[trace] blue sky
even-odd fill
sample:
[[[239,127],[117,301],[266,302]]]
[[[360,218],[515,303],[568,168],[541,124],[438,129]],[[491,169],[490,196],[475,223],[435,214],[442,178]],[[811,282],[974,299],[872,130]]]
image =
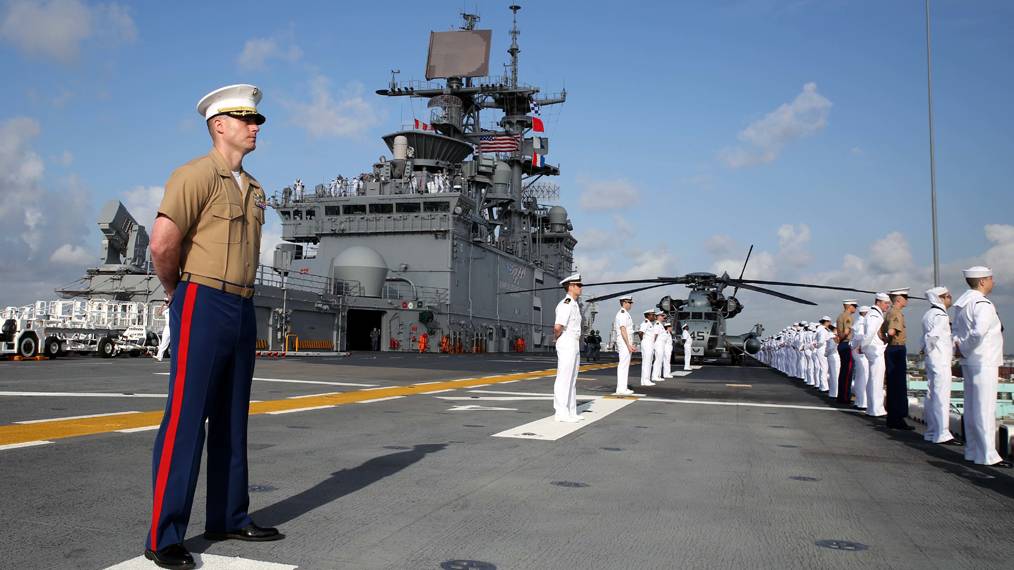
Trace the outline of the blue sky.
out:
[[[552,141],[549,162],[560,165],[561,204],[569,210],[579,239],[578,262],[587,279],[652,276],[737,268],[751,242],[757,246],[747,275],[870,287],[929,286],[931,264],[924,13],[920,0],[858,1],[722,0],[703,2],[529,2],[520,13],[522,78],[550,93],[566,87],[569,102],[542,112]],[[274,3],[217,1],[211,14],[206,2],[142,3],[0,0],[0,67],[6,86],[0,93],[0,244],[0,305],[28,302],[75,278],[95,260],[99,237],[93,221],[104,201],[120,198],[147,224],[170,170],[209,147],[195,104],[203,94],[221,85],[245,81],[261,86],[268,121],[246,166],[272,192],[298,178],[312,182],[360,172],[387,151],[379,137],[416,117],[425,118],[423,102],[374,96],[397,68],[401,79],[422,79],[428,32],[457,26],[460,9],[479,10],[481,27],[494,29],[493,68],[504,63],[511,15],[503,2]],[[946,284],[958,287],[960,266],[987,261],[998,272],[1000,309],[1014,306],[1014,261],[1014,113],[1010,112],[1013,3],[1001,0],[933,0],[934,92],[942,265]],[[747,309],[731,329],[837,313],[837,294],[817,294],[821,308],[803,308],[743,293]],[[658,296],[641,295],[638,307],[655,302]]]

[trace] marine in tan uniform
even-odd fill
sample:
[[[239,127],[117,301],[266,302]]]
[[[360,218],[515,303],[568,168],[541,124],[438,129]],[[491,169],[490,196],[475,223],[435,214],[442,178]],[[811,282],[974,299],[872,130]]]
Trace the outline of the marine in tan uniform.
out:
[[[901,288],[889,291],[892,306],[886,315],[880,331],[887,344],[885,355],[886,370],[885,375],[886,394],[887,428],[908,430],[915,429],[904,421],[908,416],[906,327],[903,309],[908,305],[909,288]]]
[[[276,529],[258,527],[248,515],[247,423],[256,339],[256,326],[252,298],[266,204],[263,189],[243,167],[243,157],[256,148],[256,140],[264,117],[256,110],[262,93],[253,85],[232,85],[211,92],[198,103],[198,111],[206,120],[213,147],[208,154],[193,160],[172,172],[153,227],[151,249],[155,270],[167,294],[171,340],[169,396],[154,448],[152,517],[144,556],[163,568],[194,568],[194,561],[183,545],[199,471],[207,420],[207,513],[204,537],[209,540],[234,539],[252,541],[276,540],[284,537]]]
[[[843,303],[843,310],[836,320],[837,340],[838,344],[837,349],[840,361],[840,367],[837,386],[837,396],[839,403],[846,405],[851,404],[851,387],[854,365],[850,343],[853,335],[852,331],[856,312],[858,305],[858,299],[845,299]]]

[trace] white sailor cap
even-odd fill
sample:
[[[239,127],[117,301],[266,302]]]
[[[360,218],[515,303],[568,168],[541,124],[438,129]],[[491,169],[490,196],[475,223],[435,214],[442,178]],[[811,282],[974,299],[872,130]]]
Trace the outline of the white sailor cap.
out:
[[[672,327],[673,325],[671,322],[667,321],[666,321],[663,323],[664,327]]]
[[[903,288],[898,288],[890,290],[889,293],[890,296],[895,296],[899,295],[904,296],[909,296],[910,288],[907,287]]]
[[[645,315],[653,315],[654,313],[654,309],[647,309],[643,311],[644,316]]]
[[[983,278],[992,276],[994,274],[990,268],[983,266],[975,266],[970,268],[963,270],[963,274],[965,278]]]
[[[625,301],[633,302],[633,296],[631,295],[625,295],[618,298],[621,303]]]
[[[258,87],[248,84],[237,84],[219,88],[205,95],[199,102],[197,106],[197,112],[207,120],[219,114],[226,114],[236,117],[255,116],[258,124],[263,124],[267,119],[257,111],[257,104],[262,100],[262,92]]]
[[[860,313],[864,313],[869,312],[870,308],[869,306],[860,306],[858,310],[859,310]]]
[[[852,305],[857,306],[859,305],[858,300],[854,299],[846,299],[842,301],[843,305]]]
[[[574,273],[559,282],[560,286],[565,287],[572,283],[581,284],[581,277],[580,273]]]
[[[832,321],[831,323],[830,321],[830,328],[835,329],[833,328],[837,328],[836,323]]]
[[[829,316],[825,315],[820,318],[820,322],[830,322],[831,320],[831,318]]]
[[[656,316],[660,315],[664,315],[665,313],[664,311],[660,309],[656,309],[654,312],[654,313]]]
[[[887,293],[880,292],[875,295],[875,300],[880,301],[890,302],[890,298]]]
[[[925,292],[928,297],[932,297],[934,296],[938,297],[945,294],[949,294],[949,289],[943,286],[939,286],[926,290]]]

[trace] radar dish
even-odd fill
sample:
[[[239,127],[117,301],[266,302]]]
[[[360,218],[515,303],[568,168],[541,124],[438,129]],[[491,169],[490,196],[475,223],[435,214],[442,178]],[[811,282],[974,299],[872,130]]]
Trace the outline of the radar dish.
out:
[[[458,77],[480,77],[488,75],[491,40],[491,30],[463,30],[461,31],[431,32],[426,69],[426,79]]]

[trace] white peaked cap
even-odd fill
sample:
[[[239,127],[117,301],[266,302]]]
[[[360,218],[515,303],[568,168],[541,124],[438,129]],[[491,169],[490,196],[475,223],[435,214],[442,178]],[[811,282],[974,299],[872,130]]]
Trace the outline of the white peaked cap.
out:
[[[829,316],[825,315],[820,318],[820,322],[828,321],[829,323],[831,320],[831,318]]]
[[[259,125],[266,120],[257,110],[257,105],[262,99],[262,92],[258,87],[248,84],[237,84],[219,88],[205,95],[199,102],[197,106],[197,112],[207,120],[219,114],[227,114],[238,117],[245,116],[255,116],[259,118]]]
[[[565,286],[571,283],[577,282],[581,282],[581,277],[580,273],[575,273],[558,282],[561,286]]]
[[[859,312],[862,313],[869,312],[870,308],[869,306],[860,306],[859,308]]]
[[[663,315],[666,313],[660,309],[656,309],[654,312],[655,315]]]
[[[854,299],[846,299],[842,301],[843,305],[854,305],[858,306],[858,300]]]
[[[904,288],[898,288],[890,290],[889,293],[891,295],[909,295],[910,288],[906,287]]]
[[[963,274],[965,278],[980,278],[989,277],[993,275],[992,269],[984,266],[975,266],[970,268],[963,270]]]
[[[890,302],[890,298],[887,293],[880,292],[875,295],[875,299],[879,301],[883,301]]]
[[[624,295],[626,296],[621,296],[619,299],[620,302],[627,301],[633,302],[633,298],[632,295]]]

